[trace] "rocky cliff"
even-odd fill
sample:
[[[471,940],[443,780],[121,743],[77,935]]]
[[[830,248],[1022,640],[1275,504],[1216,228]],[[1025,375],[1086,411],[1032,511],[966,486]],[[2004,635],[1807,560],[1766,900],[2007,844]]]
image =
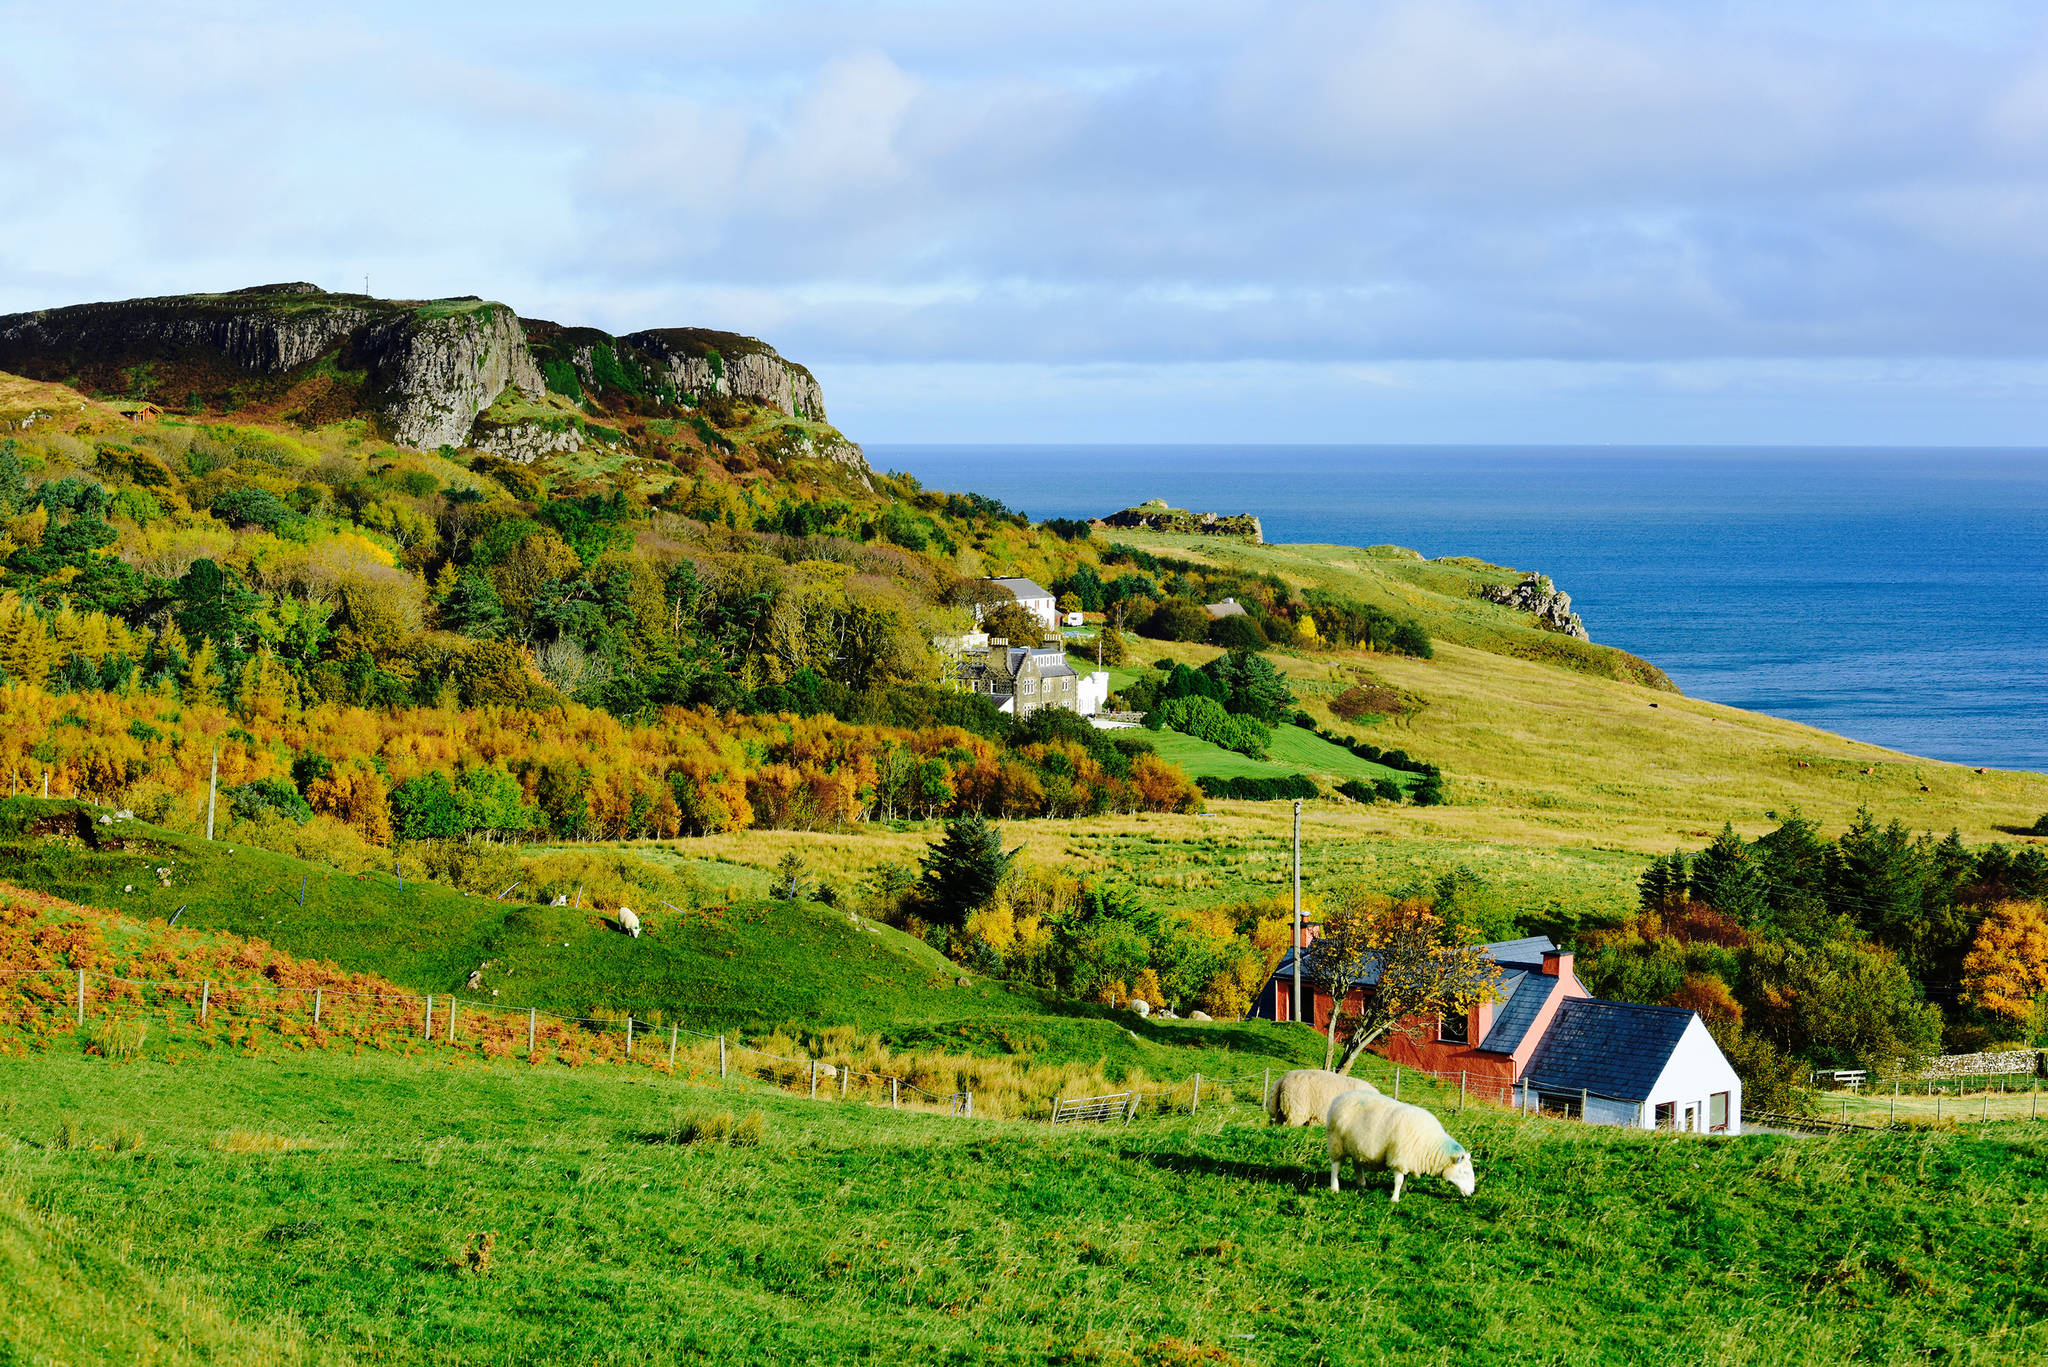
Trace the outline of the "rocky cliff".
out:
[[[703,328],[658,329],[621,336],[519,317],[504,305],[469,297],[430,301],[394,301],[328,293],[311,284],[290,282],[213,295],[187,295],[85,305],[0,317],[0,370],[201,412],[272,408],[283,418],[317,423],[347,416],[371,417],[397,443],[420,448],[473,445],[516,460],[577,451],[586,441],[582,415],[694,418],[701,407],[723,401],[718,428],[749,422],[744,404],[773,410],[794,421],[778,438],[796,455],[841,466],[865,484],[869,471],[858,447],[827,426],[822,390],[810,372],[757,339]],[[549,411],[530,417],[501,402],[514,397]]]
[[[1480,596],[1488,601],[1533,614],[1541,627],[1584,641],[1591,639],[1579,616],[1572,610],[1570,596],[1558,590],[1547,576],[1531,574],[1515,585],[1492,585],[1481,589]]]
[[[1096,520],[1096,525],[1107,528],[1127,528],[1185,534],[1217,535],[1242,538],[1253,544],[1263,544],[1262,526],[1258,518],[1250,514],[1222,515],[1211,513],[1193,513],[1187,510],[1171,508],[1163,499],[1156,499]]]

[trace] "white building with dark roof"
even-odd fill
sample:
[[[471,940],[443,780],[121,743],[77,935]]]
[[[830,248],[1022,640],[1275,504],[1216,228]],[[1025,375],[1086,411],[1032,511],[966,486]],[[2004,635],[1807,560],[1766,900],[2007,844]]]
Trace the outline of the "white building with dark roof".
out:
[[[1059,626],[1059,617],[1054,596],[1047,590],[1028,578],[1014,577],[998,577],[985,581],[1012,593],[1019,604],[1039,618],[1047,633],[1056,633]],[[984,610],[984,605],[975,605],[974,612],[978,624]]]

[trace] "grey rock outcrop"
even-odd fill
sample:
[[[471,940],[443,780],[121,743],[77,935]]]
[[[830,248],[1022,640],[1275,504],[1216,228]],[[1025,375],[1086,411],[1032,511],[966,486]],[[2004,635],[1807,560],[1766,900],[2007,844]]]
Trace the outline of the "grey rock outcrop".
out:
[[[544,395],[544,381],[527,348],[515,313],[501,304],[481,304],[473,308],[443,316],[410,315],[379,322],[357,339],[356,347],[369,362],[384,400],[384,417],[394,440],[422,449],[465,444],[476,418],[510,386],[536,401]]]
[[[1572,609],[1569,595],[1559,591],[1547,576],[1532,573],[1515,585],[1490,585],[1480,590],[1480,596],[1488,601],[1532,614],[1542,628],[1585,641],[1592,640],[1579,617]]]
[[[828,421],[821,388],[809,369],[785,359],[758,339],[703,329],[655,329],[626,335],[618,340],[643,354],[660,379],[677,394],[701,398],[715,394],[755,402],[792,416],[821,422]]]
[[[521,464],[529,464],[554,454],[579,452],[586,444],[584,430],[578,425],[564,424],[557,428],[533,422],[523,422],[506,425],[489,424],[479,419],[472,431],[468,444],[478,450]]]

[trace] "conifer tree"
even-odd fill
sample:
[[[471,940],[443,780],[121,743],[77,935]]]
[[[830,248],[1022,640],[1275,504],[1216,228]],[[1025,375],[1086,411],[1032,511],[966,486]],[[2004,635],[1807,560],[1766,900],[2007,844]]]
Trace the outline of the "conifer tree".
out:
[[[976,812],[949,822],[944,835],[925,856],[918,890],[920,903],[929,921],[952,927],[962,926],[969,914],[987,904],[1001,884],[1017,851],[1003,852],[1000,830]]]

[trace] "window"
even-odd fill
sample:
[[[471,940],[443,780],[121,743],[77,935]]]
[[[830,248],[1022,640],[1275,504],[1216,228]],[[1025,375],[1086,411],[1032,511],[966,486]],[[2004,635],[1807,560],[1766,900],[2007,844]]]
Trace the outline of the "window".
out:
[[[1676,1103],[1657,1103],[1654,1110],[1654,1127],[1658,1129],[1673,1129],[1676,1125]]]
[[[1468,1017],[1463,1014],[1446,1013],[1440,1017],[1437,1037],[1440,1042],[1466,1045],[1470,1043]]]
[[[1021,692],[1028,695],[1036,693],[1036,679],[1025,678],[1019,681],[1019,687]]]
[[[1709,1128],[1714,1131],[1722,1131],[1728,1129],[1730,1092],[1719,1092],[1711,1095],[1709,1101]]]

